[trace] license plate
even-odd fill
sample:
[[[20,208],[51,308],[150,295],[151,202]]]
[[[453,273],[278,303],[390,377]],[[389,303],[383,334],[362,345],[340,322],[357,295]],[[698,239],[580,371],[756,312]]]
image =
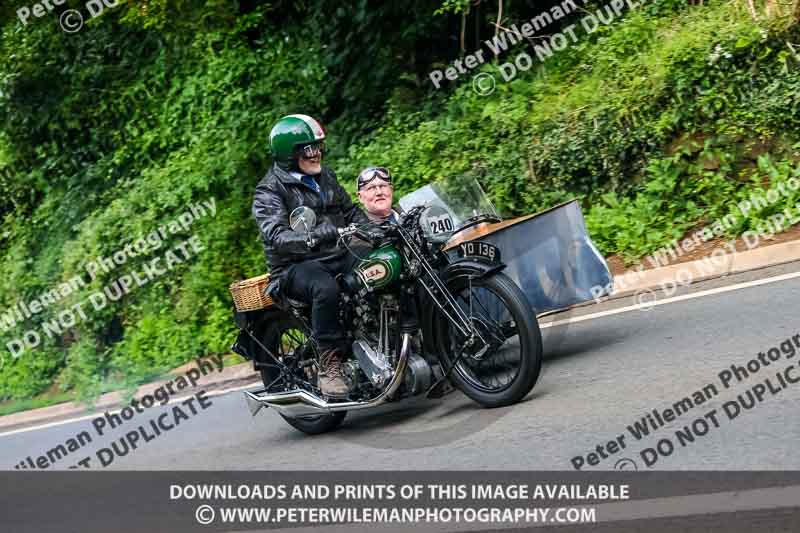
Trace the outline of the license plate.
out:
[[[468,257],[466,256],[480,257],[488,260],[492,262],[500,262],[500,250],[492,244],[480,241],[470,241],[459,244],[458,253],[459,257]]]

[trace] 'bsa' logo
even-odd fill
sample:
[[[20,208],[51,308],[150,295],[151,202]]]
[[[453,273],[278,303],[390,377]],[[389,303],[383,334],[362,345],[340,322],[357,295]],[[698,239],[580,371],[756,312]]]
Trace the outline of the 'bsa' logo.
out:
[[[377,282],[384,278],[387,274],[387,270],[385,266],[381,264],[376,264],[366,268],[363,272],[363,276],[366,281],[371,282]]]

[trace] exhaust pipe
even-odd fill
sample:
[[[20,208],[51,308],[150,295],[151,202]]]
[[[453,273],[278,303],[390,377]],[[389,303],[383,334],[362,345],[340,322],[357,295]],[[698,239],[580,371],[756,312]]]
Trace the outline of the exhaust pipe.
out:
[[[284,416],[291,418],[332,413],[336,412],[371,408],[382,404],[388,399],[392,397],[402,383],[407,367],[411,343],[411,335],[407,333],[402,335],[401,347],[397,367],[391,381],[377,397],[367,401],[327,402],[321,398],[305,390],[299,390],[275,393],[255,392],[244,391],[244,394],[252,415],[257,414],[262,407],[272,407]]]

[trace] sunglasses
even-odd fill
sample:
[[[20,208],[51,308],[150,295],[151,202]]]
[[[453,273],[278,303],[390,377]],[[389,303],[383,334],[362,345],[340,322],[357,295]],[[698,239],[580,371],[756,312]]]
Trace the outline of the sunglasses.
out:
[[[379,178],[391,185],[392,180],[391,173],[384,167],[369,167],[360,173],[357,179],[357,188],[360,190],[375,179]]]

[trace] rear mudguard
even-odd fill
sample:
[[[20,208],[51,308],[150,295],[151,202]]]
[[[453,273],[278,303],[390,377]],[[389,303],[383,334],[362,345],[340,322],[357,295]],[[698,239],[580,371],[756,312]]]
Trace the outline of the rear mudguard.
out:
[[[261,310],[241,312],[234,311],[234,320],[239,331],[237,338],[231,348],[232,351],[249,360],[256,361],[265,361],[267,356],[263,351],[253,340],[253,336],[260,337],[265,329],[271,322],[284,315],[284,311],[277,308],[270,308]]]
[[[503,263],[493,263],[474,257],[468,257],[456,260],[446,266],[439,274],[442,281],[446,284],[450,281],[460,278],[467,278],[478,279],[493,275],[501,271],[507,266]],[[420,304],[421,327],[423,335],[423,350],[429,354],[437,354],[434,321],[437,316],[438,309],[424,289],[419,288],[419,296],[418,300]]]

